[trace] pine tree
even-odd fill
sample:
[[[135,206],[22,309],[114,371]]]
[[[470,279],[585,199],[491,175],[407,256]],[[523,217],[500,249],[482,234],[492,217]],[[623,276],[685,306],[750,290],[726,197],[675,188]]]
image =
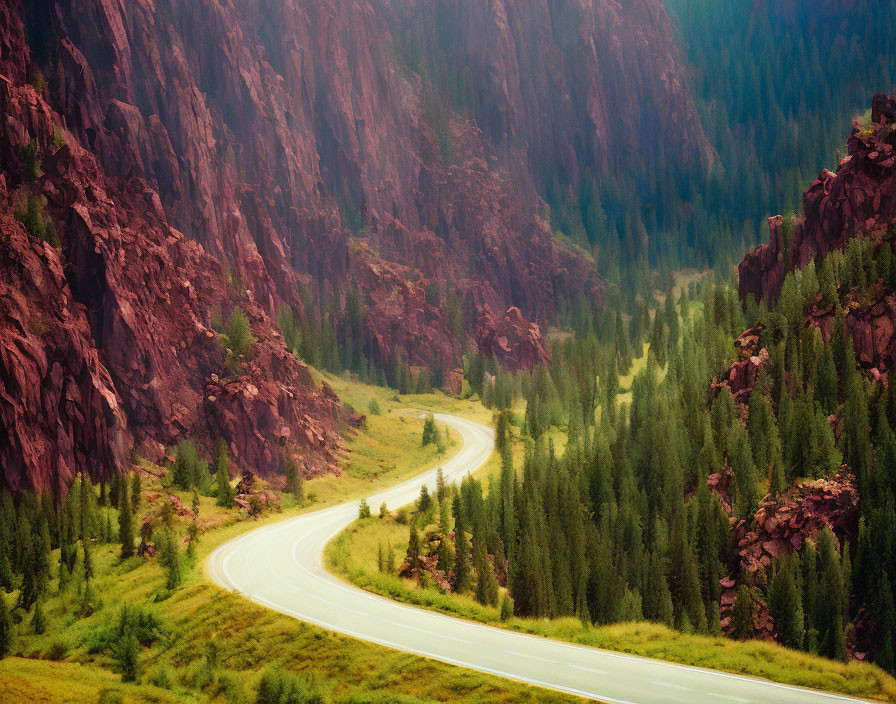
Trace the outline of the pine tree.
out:
[[[286,478],[286,491],[292,494],[297,504],[303,503],[304,497],[303,478],[296,461],[293,457],[284,457],[283,463],[284,465],[284,471]]]
[[[432,500],[426,485],[422,485],[417,503],[417,511],[421,514],[425,514],[432,508]]]
[[[94,571],[93,562],[90,549],[90,543],[86,540],[81,540],[82,548],[82,565],[85,582],[89,584],[94,575]]]
[[[157,542],[159,549],[159,559],[162,566],[166,568],[167,572],[166,581],[166,589],[172,591],[178,587],[182,581],[181,562],[179,549],[175,538],[169,530],[165,529],[160,536]]]
[[[13,628],[6,600],[3,594],[0,594],[0,659],[9,654],[12,648],[13,634]]]
[[[371,510],[366,500],[367,499],[362,498],[359,504],[359,520],[371,517]]]
[[[453,564],[450,546],[449,545],[449,526],[447,501],[442,501],[439,506],[440,530],[440,538],[437,557],[437,568],[447,575],[451,569]]]
[[[439,467],[437,470],[436,481],[436,490],[437,500],[440,506],[440,507],[445,505],[447,494],[447,486],[444,475],[443,468]]]
[[[406,559],[410,570],[414,571],[419,582],[420,577],[419,572],[422,564],[420,558],[420,541],[416,517],[410,523],[408,548],[406,555]]]
[[[752,597],[749,589],[746,585],[742,584],[738,589],[731,620],[733,634],[736,639],[743,640],[753,637],[753,618]]]
[[[45,586],[44,580],[46,575],[46,570],[42,563],[47,564],[48,555],[43,552],[44,546],[39,536],[34,536],[31,524],[23,514],[19,522],[19,542],[21,546],[21,566],[22,578],[17,605],[28,612],[42,594]]]
[[[142,484],[141,473],[139,469],[135,469],[132,474],[131,489],[131,502],[132,508],[135,512],[139,509],[142,498]]]
[[[497,606],[498,587],[494,572],[488,562],[485,541],[478,539],[473,542],[473,551],[474,567],[476,574],[476,583],[475,598],[480,604]]]
[[[436,426],[434,416],[430,413],[425,417],[422,435],[422,444],[424,447],[430,444],[437,444],[439,437],[438,430]]]
[[[35,605],[31,623],[33,632],[37,635],[43,635],[46,631],[47,624],[42,605],[42,600],[38,600]]]
[[[134,518],[131,506],[130,492],[126,483],[124,483],[120,491],[120,495],[119,514],[118,518],[119,524],[119,541],[121,544],[121,558],[126,559],[134,555]]]
[[[804,619],[801,598],[796,585],[790,560],[785,558],[777,573],[773,577],[769,586],[768,603],[769,612],[775,622],[775,630],[777,641],[788,647],[797,648],[802,647]]]
[[[134,630],[133,626],[128,626],[123,635],[119,636],[114,648],[114,655],[118,670],[121,675],[122,682],[134,682],[138,681],[140,674],[140,663],[139,659],[140,645]]]
[[[227,451],[226,443],[222,441],[217,444],[216,463],[216,480],[215,487],[216,502],[217,506],[224,508],[229,508],[233,506],[234,491],[230,484],[229,469],[229,455]],[[287,482],[289,482],[289,477],[287,473]]]
[[[466,591],[469,587],[470,576],[469,569],[468,544],[465,531],[465,517],[459,495],[455,495],[453,506],[455,538],[454,587],[456,592]]]

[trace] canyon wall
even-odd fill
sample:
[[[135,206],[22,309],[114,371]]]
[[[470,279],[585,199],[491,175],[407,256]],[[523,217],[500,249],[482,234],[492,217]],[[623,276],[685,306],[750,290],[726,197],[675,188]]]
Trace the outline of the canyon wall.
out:
[[[207,452],[219,437],[229,444],[237,468],[276,472],[284,453],[301,460],[306,474],[335,470],[340,458],[341,406],[330,390],[316,388],[308,369],[287,352],[275,319],[279,305],[304,315],[301,289],[339,299],[354,284],[365,294],[367,356],[449,371],[479,342],[513,369],[549,359],[540,330],[553,322],[559,299],[600,299],[605,283],[593,264],[555,244],[539,189],[552,174],[573,185],[583,171],[648,163],[657,145],[683,163],[705,168],[713,157],[686,91],[669,21],[659,0],[616,3],[579,1],[560,8],[541,0],[490,3],[291,0],[71,0],[9,0],[0,9],[0,258],[0,419],[2,483],[12,488],[61,488],[80,470],[102,479],[123,466],[132,447],[155,460],[177,441],[194,437]],[[257,343],[245,360],[227,360],[216,323],[238,306],[248,314]],[[467,324],[459,340],[446,320],[446,292],[461,299]],[[517,341],[476,323],[483,319],[511,322]],[[47,222],[59,240],[40,241],[34,223]],[[33,204],[29,228],[13,215]],[[427,300],[434,284],[442,295]]]

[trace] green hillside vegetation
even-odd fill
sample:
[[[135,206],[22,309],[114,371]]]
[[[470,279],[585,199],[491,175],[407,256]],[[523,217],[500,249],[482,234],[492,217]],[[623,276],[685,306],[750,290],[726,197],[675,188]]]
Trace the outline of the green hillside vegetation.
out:
[[[281,494],[281,506],[249,519],[244,510],[220,506],[212,477],[215,466],[186,445],[177,452],[178,473],[187,489],[169,485],[172,475],[160,479],[162,468],[141,461],[139,473],[105,488],[76,483],[60,513],[27,497],[10,513],[8,496],[0,501],[0,571],[11,581],[0,595],[8,611],[0,616],[0,643],[5,644],[7,658],[0,660],[0,688],[22,701],[127,703],[188,701],[251,704],[281,690],[295,693],[296,702],[352,703],[398,701],[408,704],[437,701],[570,702],[572,698],[415,657],[331,633],[261,607],[209,583],[201,566],[216,545],[260,525],[353,497],[422,470],[437,461],[436,448],[420,445],[424,420],[385,389],[328,378],[352,399],[377,398],[383,410],[370,427],[348,439],[352,457],[338,486],[329,478],[304,481],[304,503],[299,506],[291,493]],[[122,556],[132,529],[135,552],[146,533],[144,517],[153,516],[154,535],[147,541],[161,550],[153,557]],[[172,505],[163,499],[169,493],[198,514],[196,519],[162,507]],[[438,409],[441,398],[421,395],[413,400]],[[457,401],[451,409],[472,408],[472,403]],[[37,537],[41,543],[20,541],[20,534]],[[196,466],[204,470],[208,478],[196,479]],[[377,693],[388,689],[389,700]]]
[[[885,625],[891,623],[892,587],[885,569],[892,549],[885,527],[893,498],[885,469],[887,455],[878,456],[871,445],[890,446],[889,417],[895,395],[862,380],[847,340],[835,336],[829,345],[803,324],[804,313],[819,291],[836,296],[893,270],[888,244],[874,254],[857,240],[844,252],[829,256],[816,276],[814,265],[787,278],[779,302],[742,308],[733,290],[722,282],[693,282],[678,297],[667,295],[662,305],[635,304],[655,313],[621,322],[611,312],[597,317],[591,329],[555,346],[553,366],[504,383],[526,400],[525,414],[498,411],[499,466],[490,465],[489,482],[469,478],[432,512],[410,519],[411,541],[405,528],[372,518],[339,537],[327,551],[332,566],[358,585],[406,601],[489,622],[512,627],[655,656],[863,696],[896,697],[896,683],[880,669],[859,662],[844,663],[846,629],[862,605],[871,607]],[[707,476],[728,466],[733,472],[729,498],[735,516],[750,519],[760,501],[804,479],[833,475],[844,460],[856,471],[861,496],[877,491],[878,502],[862,501],[863,518],[857,542],[842,548],[831,533],[819,533],[796,558],[783,558],[765,574],[741,576],[753,594],[768,602],[780,625],[779,642],[812,653],[807,655],[772,644],[721,639],[719,579],[736,568],[737,557],[728,547],[729,518],[717,495],[706,487]],[[382,569],[374,557],[384,544],[397,553],[396,568],[415,543],[426,553],[426,536],[445,533],[462,520],[468,553],[450,595],[425,578],[419,585]],[[763,371],[750,404],[750,423],[744,423],[727,389],[710,405],[709,382],[725,373],[734,356],[732,341],[749,323],[761,322],[773,362]],[[483,554],[507,559],[511,601],[488,585],[495,577]],[[437,553],[447,569],[459,569],[457,537]],[[878,633],[877,663],[891,670],[887,630]],[[658,640],[627,643],[619,633],[646,627]],[[843,432],[837,443],[826,416],[835,411],[843,418]],[[645,362],[638,364],[629,352],[650,342]],[[628,390],[619,381],[637,367]],[[756,650],[775,654],[773,667]],[[873,414],[872,440],[864,430]],[[560,433],[567,439],[562,448],[554,441]],[[607,627],[615,638],[600,636]]]

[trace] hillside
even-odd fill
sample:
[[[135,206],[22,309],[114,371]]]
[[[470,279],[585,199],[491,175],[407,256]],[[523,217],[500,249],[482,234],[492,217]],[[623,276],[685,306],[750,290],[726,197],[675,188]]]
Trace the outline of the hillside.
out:
[[[625,8],[582,5],[559,12],[539,3],[476,5],[292,2],[114,3],[102,0],[65,3],[12,1],[0,10],[0,99],[6,119],[0,129],[3,271],[3,482],[10,487],[63,488],[85,464],[96,480],[120,469],[131,448],[157,461],[169,446],[190,437],[206,450],[223,438],[238,468],[277,472],[282,448],[301,460],[309,477],[337,464],[342,411],[328,391],[315,389],[306,370],[286,348],[325,368],[345,368],[396,386],[407,377],[452,384],[463,352],[483,340],[512,366],[530,368],[544,346],[539,327],[552,323],[561,300],[601,301],[604,282],[592,263],[555,245],[538,190],[553,168],[570,177],[630,160],[646,124],[660,130],[675,159],[698,168],[712,156],[683,83],[668,19],[657,0],[645,0]],[[255,343],[235,352],[224,328],[236,309],[247,315]]]

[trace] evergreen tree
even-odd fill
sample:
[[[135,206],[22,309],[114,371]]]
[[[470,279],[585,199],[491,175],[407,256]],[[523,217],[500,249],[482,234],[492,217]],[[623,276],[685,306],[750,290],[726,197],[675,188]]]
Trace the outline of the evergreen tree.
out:
[[[804,619],[801,599],[794,576],[790,560],[785,558],[779,569],[770,582],[768,598],[769,612],[775,622],[775,629],[777,641],[788,647],[797,648],[803,647],[803,623]]]
[[[94,575],[94,570],[89,541],[82,540],[82,566],[85,583],[89,583],[92,579]]]
[[[304,500],[303,476],[294,457],[284,457],[283,461],[286,480],[286,491],[292,494],[297,504],[301,504]]]
[[[130,493],[125,483],[120,490],[119,521],[119,540],[121,544],[121,558],[126,559],[134,555],[134,518],[131,504]]]
[[[416,518],[411,520],[410,525],[409,540],[406,558],[409,568],[417,573],[417,578],[419,582],[419,571],[422,565],[420,558],[420,552],[421,552],[419,535]]]
[[[741,641],[753,637],[753,616],[752,597],[749,589],[746,585],[742,584],[738,589],[731,620],[733,636]]]
[[[230,465],[229,453],[228,453],[226,444],[223,440],[218,442],[216,449],[216,469],[215,490],[216,502],[217,506],[224,508],[232,508],[234,496],[234,491],[230,483],[229,469]],[[287,474],[287,482],[289,482],[289,477]]]
[[[139,509],[142,498],[142,483],[141,474],[139,469],[135,469],[132,474],[131,489],[131,502],[132,508],[135,512]]]
[[[13,627],[6,601],[5,596],[0,593],[0,659],[9,654],[12,648],[13,636]]]
[[[459,495],[455,495],[453,506],[455,538],[454,583],[455,592],[462,592],[469,589],[470,583],[468,548],[468,542],[466,536],[465,516]]]

